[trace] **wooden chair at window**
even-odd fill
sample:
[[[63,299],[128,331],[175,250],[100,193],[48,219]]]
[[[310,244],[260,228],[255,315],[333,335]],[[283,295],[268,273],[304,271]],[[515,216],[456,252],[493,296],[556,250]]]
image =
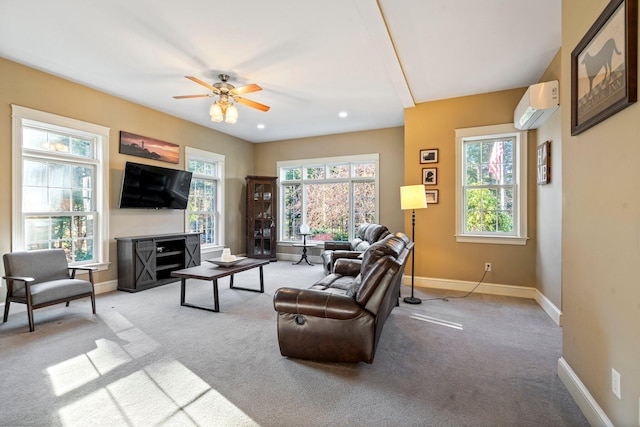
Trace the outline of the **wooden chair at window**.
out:
[[[30,331],[34,332],[34,325],[33,310],[43,307],[65,302],[69,307],[69,301],[90,296],[93,314],[96,314],[93,273],[96,269],[92,267],[69,267],[65,251],[61,249],[46,249],[44,250],[24,251],[8,253],[3,256],[7,289],[3,322],[7,321],[11,302],[26,304]],[[75,278],[77,269],[87,271],[89,275],[89,281]]]

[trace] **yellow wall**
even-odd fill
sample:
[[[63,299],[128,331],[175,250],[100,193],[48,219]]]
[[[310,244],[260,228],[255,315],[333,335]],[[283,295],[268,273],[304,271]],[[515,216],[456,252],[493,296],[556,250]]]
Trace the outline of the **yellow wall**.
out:
[[[638,175],[638,160],[640,156],[640,106],[636,103],[577,136],[570,136],[570,54],[608,4],[609,0],[562,0],[562,82],[560,86],[563,101],[562,124],[563,221],[562,225],[563,335],[563,357],[616,426],[638,426],[640,387],[640,370],[638,366],[640,351],[640,236],[640,181]],[[611,391],[611,371],[614,367],[621,375],[621,401]]]
[[[535,160],[535,143],[529,143],[529,189],[528,232],[530,239],[525,246],[464,243],[457,243],[455,237],[455,129],[509,123],[513,123],[513,112],[525,90],[525,88],[423,103],[405,111],[405,185],[422,183],[422,168],[426,166],[418,161],[420,149],[439,149],[439,163],[427,165],[437,167],[437,185],[432,187],[439,190],[439,203],[416,211],[416,255],[415,277],[475,281],[479,280],[484,270],[484,262],[492,262],[492,270],[485,278],[485,282],[525,286],[535,286],[535,174],[531,165]],[[405,216],[405,229],[410,236],[411,230],[411,215],[408,210]]]
[[[234,253],[244,252],[244,178],[253,171],[253,144],[80,85],[0,58],[0,180],[2,187],[0,194],[0,254],[11,251],[11,104],[18,105],[105,126],[111,129],[109,154],[110,184],[110,259],[112,263],[108,270],[97,275],[96,282],[103,282],[116,279],[117,275],[114,237],[172,232],[184,231],[184,211],[121,210],[117,208],[123,168],[126,160],[170,167],[183,167],[185,145],[226,155],[226,191],[225,204],[227,208],[225,221],[226,243]],[[181,164],[176,165],[119,154],[119,130],[126,131],[181,145]],[[0,292],[0,296],[4,296],[4,287]]]

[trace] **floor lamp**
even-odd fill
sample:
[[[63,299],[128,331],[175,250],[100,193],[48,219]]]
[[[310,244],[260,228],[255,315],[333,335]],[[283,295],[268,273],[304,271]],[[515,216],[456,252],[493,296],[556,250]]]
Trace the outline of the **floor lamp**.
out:
[[[424,185],[410,185],[401,187],[401,209],[404,210],[412,209],[412,240],[414,243],[414,247],[412,253],[411,282],[411,296],[403,298],[405,303],[414,304],[421,304],[421,299],[414,297],[414,282],[415,260],[415,252],[416,248],[415,243],[415,209],[427,208],[427,203]]]

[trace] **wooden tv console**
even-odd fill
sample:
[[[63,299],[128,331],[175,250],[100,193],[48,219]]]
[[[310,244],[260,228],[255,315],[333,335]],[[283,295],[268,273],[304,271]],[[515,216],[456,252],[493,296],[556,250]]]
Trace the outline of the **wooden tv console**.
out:
[[[179,280],[180,279],[170,276],[172,271],[200,265],[201,261],[200,248],[200,233],[175,233],[171,234],[124,237],[116,237],[117,245],[118,279],[118,290],[129,292],[136,292]]]

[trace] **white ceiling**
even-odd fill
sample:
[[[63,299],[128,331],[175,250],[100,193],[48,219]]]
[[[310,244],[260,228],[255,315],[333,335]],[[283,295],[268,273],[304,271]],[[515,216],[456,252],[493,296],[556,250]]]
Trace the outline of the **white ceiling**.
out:
[[[180,0],[20,0],[0,0],[0,56],[249,141],[260,142],[391,127],[404,125],[404,109],[422,102],[525,86],[537,82],[561,45],[561,0],[333,0],[313,1],[297,0]],[[212,98],[175,100],[173,96],[209,92],[183,76],[194,76],[213,84],[221,72],[232,75],[231,83],[238,86],[254,82],[264,89],[243,97],[271,106],[267,113],[240,105],[237,124],[211,123],[208,113]],[[348,118],[338,118],[339,111],[347,111]]]

